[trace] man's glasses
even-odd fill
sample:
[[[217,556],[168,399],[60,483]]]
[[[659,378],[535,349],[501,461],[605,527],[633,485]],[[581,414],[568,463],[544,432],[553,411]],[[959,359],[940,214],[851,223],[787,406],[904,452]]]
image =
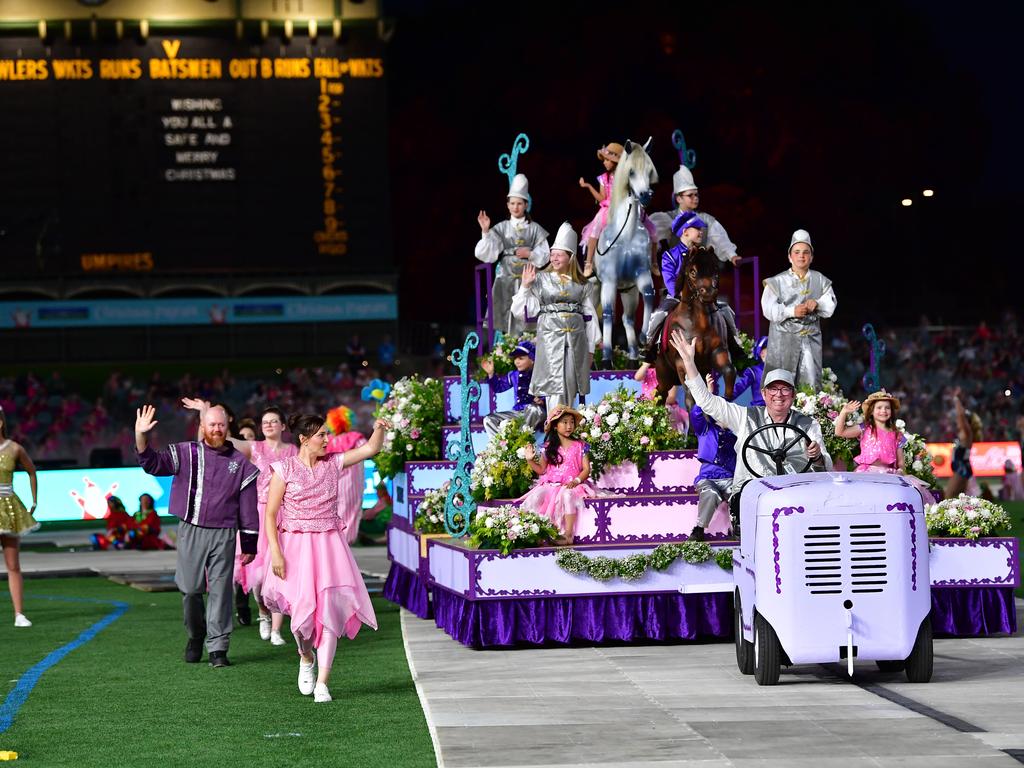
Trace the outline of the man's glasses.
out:
[[[764,390],[771,395],[779,396],[784,395],[788,395],[793,393],[793,388],[788,386],[778,386],[774,387],[769,387]]]

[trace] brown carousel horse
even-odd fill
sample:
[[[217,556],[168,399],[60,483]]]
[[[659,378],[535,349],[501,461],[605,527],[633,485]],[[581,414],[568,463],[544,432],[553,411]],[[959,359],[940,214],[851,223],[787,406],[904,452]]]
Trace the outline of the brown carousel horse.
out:
[[[725,380],[725,397],[731,401],[736,375],[731,359],[733,354],[741,358],[744,353],[738,341],[734,311],[724,302],[718,302],[719,271],[721,263],[711,247],[696,246],[687,253],[682,274],[681,287],[678,295],[679,303],[668,315],[662,329],[659,351],[655,364],[658,381],[658,393],[664,401],[670,389],[680,383],[680,375],[677,371],[678,353],[668,341],[674,328],[680,328],[688,341],[697,336],[695,360],[698,369],[703,376],[715,370]],[[692,408],[693,400],[687,391],[687,406]]]

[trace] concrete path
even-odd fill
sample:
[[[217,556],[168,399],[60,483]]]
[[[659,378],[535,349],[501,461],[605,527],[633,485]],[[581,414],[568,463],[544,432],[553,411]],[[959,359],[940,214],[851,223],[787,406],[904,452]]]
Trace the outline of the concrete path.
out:
[[[935,677],[929,685],[910,685],[901,674],[881,674],[868,662],[857,665],[857,685],[842,678],[839,667],[799,667],[783,674],[778,687],[762,688],[738,672],[731,643],[474,651],[461,646],[434,626],[403,611],[403,625],[410,662],[439,749],[439,764],[449,768],[469,766],[613,766],[627,768],[684,766],[758,768],[893,766],[930,768],[1021,765],[1007,751],[1024,750],[1024,637],[936,641]]]

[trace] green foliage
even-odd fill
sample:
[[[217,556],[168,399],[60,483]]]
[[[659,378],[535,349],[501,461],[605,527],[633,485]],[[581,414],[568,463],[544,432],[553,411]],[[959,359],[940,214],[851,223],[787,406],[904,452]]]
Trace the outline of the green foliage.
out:
[[[401,379],[395,384],[388,399],[377,408],[374,416],[389,421],[390,427],[386,434],[382,449],[374,459],[376,466],[383,477],[393,477],[403,469],[406,461],[425,461],[442,459],[441,430],[443,419],[443,385],[441,381],[430,378],[420,381],[417,375]]]
[[[590,557],[577,550],[562,550],[556,557],[556,563],[565,571],[575,574],[585,574],[599,581],[607,581],[616,577],[628,581],[640,580],[649,569],[664,571],[680,558],[690,564],[700,564],[713,559],[724,570],[732,571],[732,548],[714,550],[707,542],[685,541],[680,543],[666,543],[655,547],[650,554],[637,553],[623,558],[611,558],[603,556]]]
[[[476,500],[481,501],[499,498],[517,498],[529,491],[535,476],[525,460],[525,447],[535,441],[535,433],[520,417],[503,422],[497,433],[490,440],[486,448],[478,455],[470,474],[470,490]]]
[[[501,340],[494,346],[489,354],[484,357],[494,363],[494,376],[501,376],[513,370],[514,366],[512,353],[517,345],[523,341],[536,342],[536,334],[532,332],[523,332],[516,336],[502,335]],[[489,378],[487,374],[483,369],[479,368],[476,375],[477,380],[483,381]]]
[[[558,530],[550,520],[534,513],[508,505],[497,507],[480,507],[470,525],[471,545],[480,549],[496,549],[507,555],[514,549],[537,547],[548,542],[554,542],[558,537]]]
[[[1011,523],[1008,513],[999,505],[981,498],[960,494],[957,498],[944,500],[938,503],[926,507],[925,516],[929,536],[942,536],[973,539],[986,536],[992,536],[1010,529]]]
[[[417,532],[429,534],[447,533],[445,522],[445,507],[450,483],[446,482],[440,488],[428,491],[423,500],[417,508],[413,526]],[[456,528],[461,527],[463,518],[460,512],[455,512],[454,519]]]
[[[686,446],[686,441],[673,426],[668,410],[657,400],[644,400],[620,386],[606,395],[595,407],[587,407],[581,410],[583,417],[577,427],[576,436],[588,443],[592,479],[598,478],[606,468],[629,460],[642,467],[649,451],[678,450]]]

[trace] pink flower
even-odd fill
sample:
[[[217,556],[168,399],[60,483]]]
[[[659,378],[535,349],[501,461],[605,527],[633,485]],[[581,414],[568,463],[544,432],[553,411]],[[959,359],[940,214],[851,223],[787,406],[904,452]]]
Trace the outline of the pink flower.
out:
[[[646,445],[650,443],[650,441],[649,437],[645,435],[641,437],[639,441],[641,445]]]
[[[605,442],[606,442],[610,441],[611,437],[610,433],[606,432],[604,432],[601,436],[601,440]]]
[[[828,417],[833,420],[838,417],[838,412],[831,410],[829,411],[828,412]]]
[[[601,423],[601,415],[599,414],[595,414],[593,421],[594,426],[599,426]]]
[[[411,430],[410,434],[413,439],[417,439],[420,437],[421,433],[420,429],[414,428],[415,429]]]
[[[980,527],[976,526],[970,528],[970,531],[974,533],[980,533],[981,529]]]
[[[501,440],[499,443],[500,447],[504,448],[507,447],[508,444],[506,440]]]

